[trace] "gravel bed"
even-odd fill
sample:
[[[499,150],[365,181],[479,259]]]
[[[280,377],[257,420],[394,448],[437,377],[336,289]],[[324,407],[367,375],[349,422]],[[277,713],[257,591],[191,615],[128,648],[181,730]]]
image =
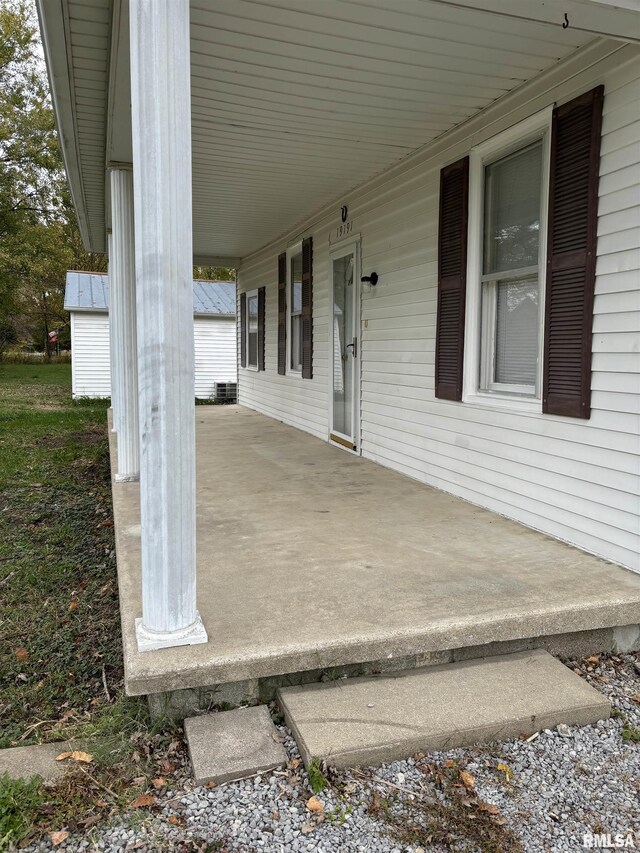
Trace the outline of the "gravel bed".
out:
[[[523,851],[529,853],[582,850],[585,833],[632,833],[636,846],[640,849],[640,746],[631,739],[640,729],[640,655],[634,654],[565,662],[610,699],[615,710],[611,719],[584,728],[566,727],[541,732],[532,739],[431,754],[363,771],[327,772],[331,784],[317,795],[325,808],[319,814],[308,809],[307,803],[312,794],[294,741],[284,726],[279,726],[290,761],[286,770],[216,787],[195,787],[185,779],[158,798],[155,812],[131,813],[112,826],[93,827],[83,835],[76,834],[54,849],[48,840],[27,849],[32,853],[51,850],[78,851],[177,851],[181,853],[224,851],[279,853],[440,853],[445,850]],[[393,834],[394,815],[404,826],[406,810],[426,800],[447,807],[452,801],[483,820],[490,831],[509,833],[494,847],[484,847],[475,836],[465,841],[429,842],[428,833],[408,843]]]

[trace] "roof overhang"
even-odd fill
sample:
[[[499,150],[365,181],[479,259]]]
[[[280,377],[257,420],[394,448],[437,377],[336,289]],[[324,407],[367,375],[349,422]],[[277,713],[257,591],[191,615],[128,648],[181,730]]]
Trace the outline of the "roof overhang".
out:
[[[600,35],[640,44],[640,4],[635,0],[563,0],[563,4],[541,0],[420,0],[334,0],[320,5],[290,0],[191,0],[191,66],[194,262],[205,265],[238,267],[240,260],[331,203],[343,203],[348,193],[570,56]],[[45,51],[64,160],[85,246],[94,252],[104,251],[110,219],[107,166],[131,161],[128,0],[37,0]]]

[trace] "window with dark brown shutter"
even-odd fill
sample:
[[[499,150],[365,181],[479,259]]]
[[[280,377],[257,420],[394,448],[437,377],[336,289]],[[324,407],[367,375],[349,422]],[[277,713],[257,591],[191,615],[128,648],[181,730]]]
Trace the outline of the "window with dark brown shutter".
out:
[[[313,319],[312,315],[313,299],[313,277],[312,273],[313,259],[313,253],[312,236],[302,240],[302,279],[301,302],[302,344],[302,377],[311,379],[313,375]]]
[[[247,330],[246,325],[247,316],[246,307],[246,293],[240,293],[240,326],[241,348],[241,367],[246,367],[247,356],[246,347]]]
[[[555,109],[552,124],[547,259],[547,270],[543,375],[543,413],[583,418],[590,418],[592,324],[596,257],[598,179],[604,86],[599,87]]]
[[[278,351],[277,355],[278,359],[278,374],[282,375],[286,375],[286,325],[287,321],[286,300],[287,276],[287,257],[286,252],[279,255],[278,260],[278,328],[277,335]]]
[[[462,400],[466,281],[469,163],[469,157],[441,169],[438,251],[438,293],[435,368],[435,392],[437,397],[452,400]]]
[[[259,371],[265,371],[265,316],[266,294],[266,288],[262,287],[258,289],[258,323],[257,346],[257,367]]]

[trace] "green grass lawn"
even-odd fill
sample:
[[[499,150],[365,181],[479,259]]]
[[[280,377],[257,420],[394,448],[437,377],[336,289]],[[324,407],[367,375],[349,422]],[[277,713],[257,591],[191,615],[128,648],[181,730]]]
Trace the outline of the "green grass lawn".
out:
[[[112,712],[104,682],[111,698],[121,693],[122,669],[106,428],[106,401],[71,400],[70,365],[0,365],[0,681],[3,686],[0,702],[0,747],[59,738],[97,723],[105,708]]]
[[[166,745],[175,736],[175,728],[149,725],[146,701],[124,696],[122,659],[111,500],[106,415],[108,401],[72,400],[70,365],[0,365],[0,686],[0,748],[73,738],[87,739],[96,757],[90,769],[72,768],[58,785],[39,788],[0,778],[0,850],[7,843],[65,826],[71,829],[125,807],[132,798],[146,789],[146,779],[167,771]]]

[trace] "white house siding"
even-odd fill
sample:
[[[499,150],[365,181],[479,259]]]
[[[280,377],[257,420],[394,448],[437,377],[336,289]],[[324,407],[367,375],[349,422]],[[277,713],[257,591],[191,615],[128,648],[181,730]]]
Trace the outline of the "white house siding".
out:
[[[209,398],[214,392],[214,385],[218,382],[236,382],[237,376],[235,344],[236,330],[235,318],[218,317],[214,319],[205,317],[194,317],[195,368],[195,396],[199,398]]]
[[[346,194],[326,216],[298,230],[314,236],[314,380],[277,376],[277,254],[298,237],[295,233],[243,262],[239,276],[239,291],[266,285],[266,372],[239,371],[239,402],[326,439],[328,432],[327,393],[328,235],[335,232],[341,204],[348,204],[354,234],[362,235],[362,272],[378,271],[380,283],[362,296],[361,449],[366,457],[621,564],[640,570],[640,512],[638,490],[640,479],[640,356],[638,349],[640,321],[640,50],[601,41],[524,87],[358,191]],[[433,396],[437,282],[437,229],[440,168],[466,154],[471,147],[555,102],[563,102],[600,83],[605,83],[598,236],[598,254],[593,343],[592,414],[588,421],[444,401]]]
[[[72,398],[87,397],[110,397],[110,354],[108,314],[93,312],[71,312],[72,380]]]

